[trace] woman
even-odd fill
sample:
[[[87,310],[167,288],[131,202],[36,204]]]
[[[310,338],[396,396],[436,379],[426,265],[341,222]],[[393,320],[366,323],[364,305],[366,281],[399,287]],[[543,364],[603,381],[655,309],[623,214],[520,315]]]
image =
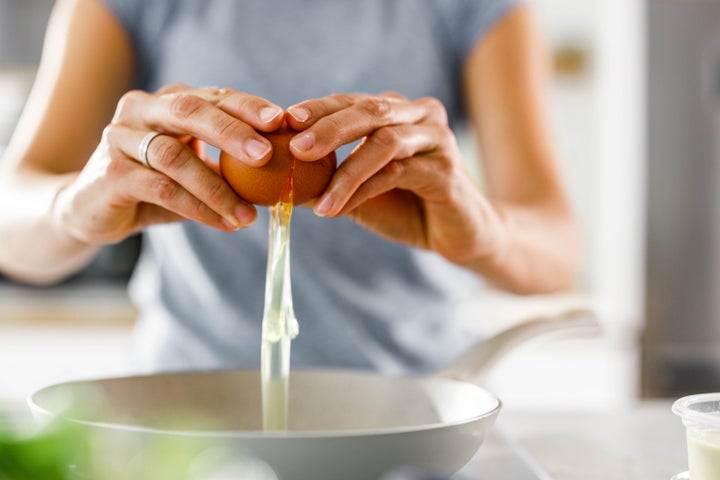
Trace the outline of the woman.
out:
[[[26,282],[51,283],[81,268],[100,247],[144,230],[146,242],[129,291],[141,312],[136,335],[138,366],[149,371],[258,365],[268,216],[239,198],[219,176],[215,164],[192,147],[195,139],[226,151],[250,165],[262,165],[271,155],[269,143],[257,132],[271,132],[286,122],[298,132],[290,146],[302,161],[312,161],[361,141],[338,169],[325,193],[310,208],[298,208],[293,219],[293,286],[301,333],[293,345],[294,364],[347,366],[395,371],[431,369],[457,356],[472,340],[451,317],[454,301],[472,293],[481,277],[514,292],[549,292],[571,285],[578,262],[578,238],[572,214],[558,178],[543,115],[544,57],[529,10],[514,0],[226,1],[61,0],[52,17],[36,86],[4,160],[0,225],[0,271]],[[452,129],[468,117],[481,145],[486,186],[484,195],[466,172]]]

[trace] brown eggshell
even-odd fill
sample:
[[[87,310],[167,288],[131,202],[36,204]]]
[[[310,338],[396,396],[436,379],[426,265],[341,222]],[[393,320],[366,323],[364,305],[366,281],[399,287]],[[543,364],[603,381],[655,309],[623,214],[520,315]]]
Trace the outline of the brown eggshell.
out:
[[[220,155],[220,169],[223,176],[230,186],[244,199],[255,204],[267,206],[275,205],[281,198],[288,185],[292,168],[293,174],[293,190],[292,203],[299,205],[317,197],[324,192],[336,168],[336,154],[333,152],[319,160],[310,162],[296,160],[290,152],[289,142],[298,133],[284,125],[281,129],[270,133],[259,132],[272,143],[272,157],[265,165],[258,167],[250,166],[223,151]]]

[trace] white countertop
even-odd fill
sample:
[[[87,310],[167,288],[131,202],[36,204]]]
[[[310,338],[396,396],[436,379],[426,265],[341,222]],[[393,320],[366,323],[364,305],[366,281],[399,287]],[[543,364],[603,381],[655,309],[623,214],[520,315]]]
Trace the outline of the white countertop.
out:
[[[641,402],[631,408],[601,412],[595,411],[569,413],[537,411],[533,412],[502,412],[493,432],[470,463],[455,476],[453,480],[558,480],[670,480],[674,475],[687,470],[687,460],[684,428],[680,420],[670,412],[671,401]]]
[[[0,291],[0,402],[21,402],[30,393],[47,385],[69,380],[122,375],[128,371],[127,359],[131,333],[136,313],[128,300],[123,287],[104,284],[74,285],[49,289],[42,289],[14,286],[3,282]]]
[[[498,427],[518,443],[552,480],[669,480],[674,475],[688,469],[684,427],[680,419],[671,413],[671,401],[642,402],[633,407],[620,410],[569,413],[555,412],[533,412],[529,413],[507,412],[499,418]]]

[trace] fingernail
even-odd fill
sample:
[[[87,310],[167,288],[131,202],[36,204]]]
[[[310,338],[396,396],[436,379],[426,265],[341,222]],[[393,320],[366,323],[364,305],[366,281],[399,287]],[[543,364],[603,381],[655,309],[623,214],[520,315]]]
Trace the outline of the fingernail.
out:
[[[333,199],[328,195],[324,195],[321,199],[315,206],[314,211],[315,214],[323,217],[329,214],[332,209],[333,205]]]
[[[293,118],[299,122],[303,122],[307,121],[310,116],[310,111],[303,107],[294,107],[290,109],[289,108],[288,112]]]
[[[242,226],[247,226],[254,222],[256,218],[256,214],[255,210],[251,207],[243,205],[239,205],[235,210],[235,216],[240,222]]]
[[[296,137],[290,142],[296,149],[306,151],[311,149],[314,145],[314,136],[310,133],[305,133]]]
[[[221,222],[226,228],[234,231],[239,229],[241,226],[237,221],[237,220],[225,218],[221,218]]]
[[[250,138],[245,143],[245,150],[248,156],[253,159],[260,159],[266,155],[270,151],[271,147],[268,143],[263,142],[253,138]]]
[[[282,111],[279,107],[272,106],[274,107],[265,107],[261,109],[259,113],[259,117],[263,122],[268,123],[278,116]]]

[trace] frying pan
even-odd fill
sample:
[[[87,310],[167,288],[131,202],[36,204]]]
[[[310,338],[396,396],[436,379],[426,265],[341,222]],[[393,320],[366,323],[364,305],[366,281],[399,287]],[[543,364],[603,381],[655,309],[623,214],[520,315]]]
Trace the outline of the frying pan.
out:
[[[31,395],[27,401],[36,418],[46,422],[52,420],[70,423],[82,429],[111,456],[118,467],[114,472],[127,471],[127,476],[117,475],[112,478],[142,478],[131,466],[152,461],[153,445],[164,440],[171,441],[191,470],[204,462],[216,469],[227,468],[232,463],[246,474],[196,477],[201,478],[254,478],[290,480],[376,480],[402,467],[412,466],[446,477],[457,471],[473,457],[501,409],[499,398],[474,383],[504,352],[526,339],[548,331],[598,328],[591,312],[576,310],[552,317],[536,318],[522,323],[478,344],[451,366],[429,378],[393,377],[359,371],[293,370],[290,376],[289,427],[285,432],[263,432],[260,373],[256,371],[217,371],[162,374],[59,384],[45,388]],[[247,474],[247,464],[255,465],[254,475]],[[84,478],[81,465],[76,476]]]

